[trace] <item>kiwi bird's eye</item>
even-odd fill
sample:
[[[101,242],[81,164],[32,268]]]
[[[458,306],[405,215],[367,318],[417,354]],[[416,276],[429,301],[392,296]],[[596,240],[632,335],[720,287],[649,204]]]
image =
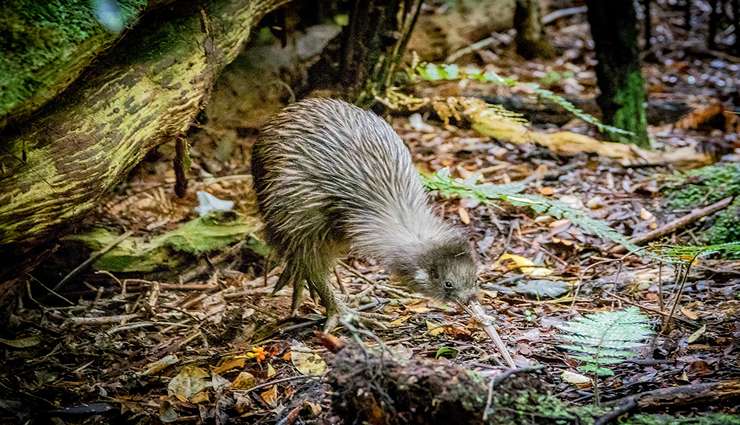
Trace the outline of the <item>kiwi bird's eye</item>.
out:
[[[444,281],[444,287],[447,289],[453,289],[454,285],[452,281],[446,280],[448,281]]]

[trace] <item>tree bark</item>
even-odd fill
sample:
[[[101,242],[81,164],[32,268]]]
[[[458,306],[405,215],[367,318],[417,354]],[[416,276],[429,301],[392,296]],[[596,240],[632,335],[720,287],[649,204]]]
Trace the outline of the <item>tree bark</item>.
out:
[[[544,58],[551,58],[555,56],[555,50],[546,37],[544,25],[542,23],[542,17],[539,0],[517,0],[516,5],[514,19],[514,26],[516,30],[516,35],[515,39],[517,51],[521,56],[530,59],[537,57]]]
[[[367,0],[355,0],[352,5],[350,21],[343,34],[343,43],[341,51],[341,64],[339,72],[339,83],[349,98],[364,106],[371,106],[374,102],[374,95],[382,92],[391,84],[396,68],[400,61],[419,14],[422,0],[393,0],[378,2]]]
[[[596,73],[600,93],[598,100],[605,122],[614,126],[635,133],[631,138],[615,134],[609,135],[612,140],[637,144],[642,147],[649,147],[646,118],[646,98],[645,83],[640,70],[637,21],[636,12],[632,0],[614,0],[610,1],[588,0],[588,18],[594,42],[597,62]]]
[[[115,15],[121,28],[106,28],[97,20],[93,3],[87,0],[54,0],[41,2],[34,0],[9,0],[3,3],[3,12],[0,18],[0,104],[0,129],[11,122],[17,122],[39,108],[70,85],[95,58],[121,38],[126,28],[132,27],[144,12],[155,5],[156,1],[136,0],[121,0],[116,2],[118,8]]]
[[[235,58],[254,25],[266,13],[288,0],[213,0],[199,5],[177,6],[148,17],[81,80],[34,120],[10,134],[0,136],[0,144],[4,150],[0,167],[0,254],[18,253],[12,244],[43,240],[61,225],[80,217],[95,206],[102,195],[123,179],[150,149],[184,132],[207,98],[219,71]]]

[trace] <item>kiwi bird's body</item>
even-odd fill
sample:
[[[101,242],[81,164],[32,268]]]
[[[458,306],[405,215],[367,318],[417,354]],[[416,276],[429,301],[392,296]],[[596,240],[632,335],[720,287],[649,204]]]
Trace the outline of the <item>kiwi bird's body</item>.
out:
[[[268,241],[287,264],[276,287],[291,283],[294,287],[294,308],[299,301],[304,281],[318,293],[328,313],[335,307],[333,294],[326,283],[334,260],[350,251],[377,259],[413,289],[433,297],[445,299],[468,299],[476,293],[475,263],[466,237],[433,213],[407,147],[389,125],[375,114],[338,100],[328,99],[307,99],[288,106],[274,117],[262,130],[252,152],[252,171],[259,205],[265,224]]]

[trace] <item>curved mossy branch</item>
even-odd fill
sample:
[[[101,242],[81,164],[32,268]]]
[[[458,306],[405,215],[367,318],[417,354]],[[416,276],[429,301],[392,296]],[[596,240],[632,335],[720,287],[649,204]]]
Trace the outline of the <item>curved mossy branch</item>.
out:
[[[266,13],[288,0],[213,0],[200,6],[171,8],[156,16],[149,17],[96,65],[95,70],[65,92],[59,101],[15,134],[0,140],[3,149],[0,160],[0,245],[41,240],[58,226],[80,216],[95,207],[99,198],[125,177],[150,149],[185,131],[207,97],[219,71],[235,58],[254,25]]]
[[[131,0],[117,0],[114,18],[121,27],[106,29],[96,17],[95,3],[89,0],[8,0],[3,2],[3,8],[0,17],[0,129],[10,121],[15,122],[33,112],[69,86],[97,56],[114,44],[122,35],[125,29],[132,27],[146,10],[163,1]]]

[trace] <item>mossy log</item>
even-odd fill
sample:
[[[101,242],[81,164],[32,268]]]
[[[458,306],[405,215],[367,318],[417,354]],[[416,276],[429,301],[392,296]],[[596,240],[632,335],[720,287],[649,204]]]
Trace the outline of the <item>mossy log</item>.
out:
[[[184,132],[203,105],[220,70],[235,58],[254,25],[266,13],[288,0],[212,0],[199,3],[166,7],[149,15],[114,48],[98,60],[94,68],[60,96],[38,116],[23,126],[0,136],[0,146],[4,147],[0,161],[0,246],[12,249],[12,244],[42,240],[60,225],[79,217],[96,206],[100,197],[122,180],[150,149]]]
[[[538,371],[533,369],[512,369],[492,378],[487,378],[448,361],[428,359],[397,360],[388,352],[382,353],[352,344],[340,349],[335,358],[327,378],[332,390],[332,411],[346,423],[367,423],[375,425],[414,424],[461,424],[488,425],[522,423],[556,423],[569,424],[582,423],[591,419],[589,412],[578,408],[568,408],[544,390]]]
[[[146,10],[155,5],[156,1],[138,0],[118,0],[111,21],[117,25],[106,28],[96,17],[96,4],[88,0],[54,0],[41,2],[36,0],[9,0],[3,3],[3,12],[0,16],[0,102],[0,129],[10,120],[17,121],[36,110],[71,84],[96,57],[116,42],[123,34],[125,29],[132,27]],[[97,10],[98,16],[103,10]],[[99,1],[101,8],[104,2]]]

